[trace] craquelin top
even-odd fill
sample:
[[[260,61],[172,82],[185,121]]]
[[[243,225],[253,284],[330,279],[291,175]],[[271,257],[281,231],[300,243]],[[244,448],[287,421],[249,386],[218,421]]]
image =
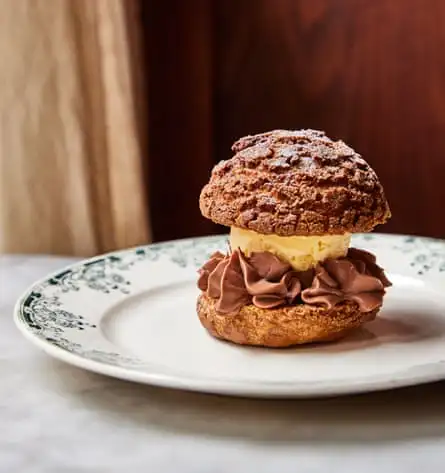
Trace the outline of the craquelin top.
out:
[[[386,222],[391,216],[389,207],[377,175],[361,156],[342,141],[332,141],[322,131],[310,130],[289,131],[285,130],[276,130],[242,138],[231,147],[235,154],[231,159],[221,162],[214,167],[209,183],[203,188],[200,198],[200,208],[203,215],[219,224],[249,229],[264,234],[276,234],[281,236],[339,234],[371,231],[376,225]]]

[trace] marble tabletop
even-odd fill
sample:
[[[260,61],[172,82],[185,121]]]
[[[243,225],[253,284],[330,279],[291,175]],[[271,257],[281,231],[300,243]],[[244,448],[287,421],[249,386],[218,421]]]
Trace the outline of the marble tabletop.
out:
[[[442,472],[445,464],[445,382],[390,392],[324,400],[268,401],[228,398],[154,388],[120,381],[83,371],[52,359],[33,346],[20,335],[12,321],[13,304],[22,291],[35,280],[70,263],[73,259],[49,257],[0,256],[0,473],[145,472],[187,473],[310,472],[375,473]]]

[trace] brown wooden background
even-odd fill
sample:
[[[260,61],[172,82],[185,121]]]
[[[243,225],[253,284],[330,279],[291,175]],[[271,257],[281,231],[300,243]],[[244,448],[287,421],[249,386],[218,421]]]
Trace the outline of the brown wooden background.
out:
[[[331,136],[343,139],[357,149],[377,171],[385,187],[393,213],[392,221],[379,231],[384,231],[445,237],[445,27],[445,0],[202,0],[153,0],[145,5],[143,17],[147,55],[147,78],[149,86],[149,186],[155,240],[208,233],[218,230],[200,217],[197,202],[200,189],[207,179],[213,162],[230,157],[230,145],[237,137],[274,128],[322,128]]]

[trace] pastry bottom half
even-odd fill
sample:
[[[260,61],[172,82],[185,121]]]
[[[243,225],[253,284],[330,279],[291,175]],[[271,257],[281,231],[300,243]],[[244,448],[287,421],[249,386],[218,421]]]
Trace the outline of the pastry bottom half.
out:
[[[236,314],[230,315],[220,315],[215,308],[216,301],[203,293],[198,297],[197,308],[198,315],[202,324],[212,336],[238,344],[269,347],[288,347],[294,345],[319,342],[335,341],[364,324],[375,319],[380,307],[365,313],[360,311],[358,305],[351,301],[345,301],[329,309],[319,306],[304,304],[299,304],[291,306],[284,306],[272,309],[261,309],[252,304],[246,305]]]

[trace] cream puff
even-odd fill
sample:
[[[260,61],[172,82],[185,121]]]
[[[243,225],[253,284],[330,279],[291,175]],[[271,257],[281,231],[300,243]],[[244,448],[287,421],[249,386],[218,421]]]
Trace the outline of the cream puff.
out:
[[[200,268],[198,286],[201,291],[197,306],[198,316],[203,326],[216,337],[240,344],[273,347],[283,347],[311,342],[336,340],[354,329],[375,318],[382,304],[386,288],[391,284],[371,253],[350,247],[351,234],[359,232],[370,232],[376,225],[386,222],[391,215],[383,189],[375,173],[362,157],[343,142],[330,140],[322,131],[308,130],[291,131],[276,130],[242,138],[233,145],[234,157],[216,165],[200,197],[200,208],[203,215],[217,223],[231,227],[229,254],[216,253]]]

